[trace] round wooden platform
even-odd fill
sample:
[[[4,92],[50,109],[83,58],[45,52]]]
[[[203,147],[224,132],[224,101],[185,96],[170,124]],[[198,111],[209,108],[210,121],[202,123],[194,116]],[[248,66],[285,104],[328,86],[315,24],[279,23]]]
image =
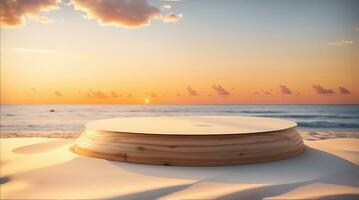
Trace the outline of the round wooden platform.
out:
[[[217,166],[253,163],[285,159],[298,155],[304,151],[304,145],[301,137],[296,130],[297,123],[290,121],[270,118],[227,116],[189,116],[187,117],[138,117],[110,119],[94,121],[86,124],[86,129],[78,139],[74,147],[74,152],[84,155],[112,160],[136,163],[166,165],[203,166]]]

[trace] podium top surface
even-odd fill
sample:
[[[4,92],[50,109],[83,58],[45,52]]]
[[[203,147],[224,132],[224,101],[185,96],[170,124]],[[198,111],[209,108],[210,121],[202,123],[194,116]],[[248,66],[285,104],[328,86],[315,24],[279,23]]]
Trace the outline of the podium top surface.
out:
[[[256,117],[230,116],[190,116],[166,117],[160,116],[162,117],[129,117],[106,119],[93,121],[86,124],[86,128],[95,131],[102,131],[126,133],[147,134],[174,135],[214,135],[237,134],[242,134],[259,133],[279,131],[289,129],[297,126],[296,122],[280,119]]]

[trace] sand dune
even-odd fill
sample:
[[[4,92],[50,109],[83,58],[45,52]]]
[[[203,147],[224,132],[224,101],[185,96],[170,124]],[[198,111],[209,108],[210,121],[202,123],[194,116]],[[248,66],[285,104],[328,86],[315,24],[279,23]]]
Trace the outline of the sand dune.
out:
[[[2,199],[153,199],[355,199],[359,198],[359,139],[334,139],[311,141],[305,141],[306,147],[305,153],[295,158],[281,161],[257,164],[221,167],[189,167],[144,165],[116,162],[80,156],[71,152],[70,148],[75,140],[69,139],[37,138],[0,139],[1,149],[1,170],[0,187]]]

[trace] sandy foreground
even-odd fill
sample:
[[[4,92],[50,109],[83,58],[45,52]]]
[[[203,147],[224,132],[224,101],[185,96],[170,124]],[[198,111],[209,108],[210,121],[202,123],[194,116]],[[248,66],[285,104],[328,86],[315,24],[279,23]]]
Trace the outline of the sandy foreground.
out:
[[[348,138],[346,133],[337,133],[336,139],[331,139],[334,134],[306,132],[302,134],[305,139],[306,148],[305,153],[295,158],[273,162],[237,166],[219,167],[189,167],[145,165],[124,163],[80,156],[69,151],[76,139],[46,138],[35,136],[37,138],[4,138],[6,134],[0,133],[4,137],[0,140],[1,150],[0,187],[1,199],[147,199],[271,199],[359,199],[359,140],[355,134]],[[74,134],[69,134],[67,138],[72,138]]]

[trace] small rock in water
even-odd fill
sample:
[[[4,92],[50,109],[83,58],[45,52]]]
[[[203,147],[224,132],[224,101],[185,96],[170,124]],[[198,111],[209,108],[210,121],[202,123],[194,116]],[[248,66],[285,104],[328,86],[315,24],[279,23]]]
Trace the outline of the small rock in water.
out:
[[[56,112],[54,111],[56,110],[53,109],[49,110],[49,112]]]

